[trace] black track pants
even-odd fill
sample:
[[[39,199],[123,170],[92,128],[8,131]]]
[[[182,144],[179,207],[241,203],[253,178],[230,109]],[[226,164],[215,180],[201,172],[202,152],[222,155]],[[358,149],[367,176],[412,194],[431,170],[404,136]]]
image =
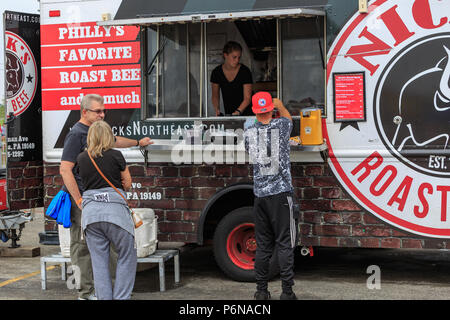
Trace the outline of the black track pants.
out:
[[[257,290],[267,290],[267,286],[269,273],[269,266],[274,247],[277,249],[283,292],[290,292],[294,282],[294,249],[296,245],[297,229],[297,218],[294,212],[294,204],[290,193],[279,194],[260,198],[256,197],[253,210],[255,217],[255,231],[257,246],[255,261],[255,267]]]

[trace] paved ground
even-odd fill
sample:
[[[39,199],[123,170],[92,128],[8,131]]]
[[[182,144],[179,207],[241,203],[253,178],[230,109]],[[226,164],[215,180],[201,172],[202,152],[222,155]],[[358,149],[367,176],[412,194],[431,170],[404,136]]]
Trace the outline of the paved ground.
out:
[[[343,249],[317,248],[313,257],[296,256],[296,282],[295,291],[299,299],[310,300],[383,300],[412,299],[429,300],[450,299],[450,252],[438,250],[428,251],[373,249]],[[158,268],[151,268],[137,273],[136,282],[133,295],[133,300],[227,300],[231,301],[252,299],[255,287],[254,283],[238,283],[226,278],[216,264],[210,247],[183,247],[180,258],[181,268],[181,283],[174,287],[173,266],[172,261],[166,264],[166,281],[167,291],[163,293],[159,292]],[[75,290],[69,290],[65,282],[61,280],[60,268],[56,267],[48,271],[47,291],[41,291],[40,272],[40,257],[28,258],[12,258],[0,257],[0,300],[30,300],[34,299],[57,300],[75,300],[77,296]],[[39,245],[38,233],[43,231],[43,215],[38,213],[33,221],[26,224],[21,241],[22,246]],[[279,279],[274,279],[269,286],[273,299],[278,299],[280,292]],[[41,256],[60,252],[59,246],[49,246],[41,245]],[[374,270],[379,270],[379,283],[374,280],[377,273],[367,272],[368,266],[376,266]],[[161,247],[167,248],[180,246],[175,243],[162,243]],[[372,286],[379,284],[379,289],[368,289],[367,283]],[[9,243],[0,245],[6,247]]]

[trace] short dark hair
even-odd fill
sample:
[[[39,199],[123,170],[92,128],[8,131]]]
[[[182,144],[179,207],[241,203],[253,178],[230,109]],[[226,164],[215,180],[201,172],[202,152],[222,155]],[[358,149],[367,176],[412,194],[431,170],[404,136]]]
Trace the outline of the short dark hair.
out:
[[[228,41],[225,45],[223,49],[223,53],[229,54],[234,51],[238,51],[242,52],[242,48],[240,44],[238,42],[232,41]]]

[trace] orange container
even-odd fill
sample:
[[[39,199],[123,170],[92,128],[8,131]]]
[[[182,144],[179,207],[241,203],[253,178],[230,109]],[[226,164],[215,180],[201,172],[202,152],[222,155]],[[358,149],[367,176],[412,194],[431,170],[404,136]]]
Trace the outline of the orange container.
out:
[[[300,136],[302,145],[321,145],[323,142],[322,130],[321,117],[321,110],[317,108],[306,108],[301,110],[300,115]]]

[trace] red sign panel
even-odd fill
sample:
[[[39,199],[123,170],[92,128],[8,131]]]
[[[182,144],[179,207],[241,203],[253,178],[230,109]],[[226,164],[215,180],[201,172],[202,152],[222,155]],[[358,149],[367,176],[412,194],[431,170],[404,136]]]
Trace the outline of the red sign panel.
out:
[[[4,210],[8,209],[7,204],[7,188],[6,179],[0,179],[0,210]]]
[[[366,121],[365,102],[364,72],[360,72],[358,73],[333,73],[334,89],[334,113],[335,121]]]
[[[113,26],[109,27],[105,26],[99,26],[94,22],[87,22],[89,23],[84,23],[41,25],[41,34],[46,35],[42,39],[41,46],[59,44],[57,45],[68,44],[83,43],[102,42],[135,41],[139,32],[139,27],[133,26]]]
[[[124,86],[140,86],[141,82],[140,65],[136,64],[128,65],[114,65],[104,66],[65,68],[60,68],[42,69],[42,83],[43,87],[48,89],[65,88],[86,88],[103,86],[101,87]]]
[[[100,43],[66,46],[58,46],[42,47],[41,50],[42,60],[42,67],[54,67],[58,66],[62,67],[82,65],[100,65],[133,63],[137,63],[140,58],[140,43],[136,41],[132,42],[108,43],[106,44]]]
[[[131,26],[117,26],[109,27],[97,26],[95,22],[70,24],[41,25],[41,32],[46,35],[42,39],[41,47],[42,87],[42,110],[79,110],[81,99],[85,94],[94,93],[103,95],[105,99],[105,107],[109,109],[124,108],[140,108],[141,100],[140,42],[136,40],[139,33],[139,27]]]
[[[136,87],[124,87],[102,88],[77,89],[69,90],[48,90],[42,91],[42,100],[45,101],[46,110],[79,110],[82,97],[87,94],[98,94],[104,96],[105,109],[132,108],[140,108],[141,103],[140,94],[140,86]]]

